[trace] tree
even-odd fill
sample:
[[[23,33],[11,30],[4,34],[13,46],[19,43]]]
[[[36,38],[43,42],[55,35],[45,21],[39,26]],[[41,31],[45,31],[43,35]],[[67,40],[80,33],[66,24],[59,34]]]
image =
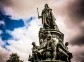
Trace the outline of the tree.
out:
[[[18,53],[12,53],[9,58],[9,59],[5,61],[7,62],[22,62],[24,61],[20,60],[18,55],[16,54]]]

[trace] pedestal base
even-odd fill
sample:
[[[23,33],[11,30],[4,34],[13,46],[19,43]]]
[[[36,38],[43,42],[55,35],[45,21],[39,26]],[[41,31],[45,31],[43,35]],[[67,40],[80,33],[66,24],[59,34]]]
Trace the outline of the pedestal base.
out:
[[[66,61],[54,60],[44,60],[41,62],[64,62]]]

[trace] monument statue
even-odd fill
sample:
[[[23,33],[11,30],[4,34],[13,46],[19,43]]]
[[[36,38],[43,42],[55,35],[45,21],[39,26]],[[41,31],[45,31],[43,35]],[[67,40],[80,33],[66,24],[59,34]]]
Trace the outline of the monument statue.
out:
[[[49,8],[48,4],[45,4],[44,9],[43,8],[42,13],[40,17],[38,13],[38,18],[41,18],[42,20],[43,28],[48,29],[58,29],[57,25],[55,24],[55,20],[56,20],[52,12],[52,10],[53,9]]]
[[[55,22],[56,19],[55,18],[52,12],[52,10],[53,9],[49,8],[48,4],[45,4],[45,6],[43,10],[42,9],[42,13],[40,17],[38,12],[38,18],[41,18],[42,19],[42,23],[43,27],[40,28],[39,33],[39,46],[36,45],[35,42],[32,42],[32,47],[33,45],[32,50],[32,55],[29,55],[29,57],[28,61],[35,62],[71,62],[71,58],[73,57],[72,52],[71,54],[68,50],[68,46],[69,44],[67,41],[64,45],[64,39],[63,41],[64,37],[64,34],[61,32],[59,30]]]

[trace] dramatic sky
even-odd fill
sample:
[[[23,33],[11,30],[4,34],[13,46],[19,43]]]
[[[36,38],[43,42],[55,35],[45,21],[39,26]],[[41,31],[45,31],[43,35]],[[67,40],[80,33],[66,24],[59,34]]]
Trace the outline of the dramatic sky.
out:
[[[69,46],[69,51],[73,53],[73,57],[72,62],[84,62],[84,0],[0,0],[0,62],[5,62],[8,58],[11,53],[19,53],[17,54],[21,57],[19,58],[25,61],[23,62],[29,62],[27,61],[28,59],[28,55],[31,54],[31,48],[32,48],[31,44],[34,40],[38,46],[39,42],[38,44],[39,40],[38,42],[39,38],[38,37],[39,28],[42,27],[41,20],[42,19],[38,19],[37,14],[37,6],[39,10],[40,15],[43,8],[44,8],[44,4],[49,4],[49,7],[52,8],[53,12],[54,15],[56,19],[56,23],[58,26],[61,32],[63,32],[65,36],[64,38],[64,42],[68,42],[70,43]]]

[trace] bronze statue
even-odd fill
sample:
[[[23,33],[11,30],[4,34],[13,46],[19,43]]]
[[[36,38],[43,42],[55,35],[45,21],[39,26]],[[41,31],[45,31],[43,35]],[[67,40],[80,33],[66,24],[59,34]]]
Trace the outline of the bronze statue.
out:
[[[71,58],[74,57],[71,55],[73,54],[68,51],[68,47],[69,43],[67,41],[64,45],[63,40],[64,42],[63,38],[64,40],[64,34],[60,32],[56,24],[55,25],[55,20],[56,20],[54,16],[53,15],[52,10],[53,9],[49,8],[48,4],[45,4],[45,7],[42,11],[42,13],[40,17],[38,12],[38,18],[41,18],[42,20],[43,27],[40,28],[39,35],[39,46],[36,45],[34,41],[32,44],[33,46],[32,51],[32,55],[33,56],[29,55],[29,61],[34,62],[71,62]]]
[[[57,51],[56,49],[57,53],[57,59],[59,59],[67,62],[71,62],[70,58],[71,59],[72,58],[72,54],[68,51],[68,47],[66,46],[68,46],[68,42],[66,42],[64,46],[63,41],[60,40],[57,45]]]
[[[34,61],[34,62],[38,62],[40,60],[42,59],[40,59],[41,55],[39,52],[39,48],[40,47],[36,46],[35,42],[32,42],[33,47],[32,50],[32,57]]]
[[[45,47],[46,53],[46,59],[48,59],[55,60],[56,56],[56,51],[55,53],[56,49],[55,44],[54,45],[55,40],[53,40],[51,34],[49,32],[48,34]]]
[[[72,52],[71,54],[68,50],[68,47],[69,43],[67,41],[65,44],[65,48],[68,52],[68,56],[67,61],[70,62],[71,62],[71,58],[73,57]]]
[[[58,29],[57,25],[55,24],[55,20],[56,20],[52,12],[52,10],[53,9],[49,8],[48,4],[45,4],[45,7],[42,11],[42,13],[40,17],[38,12],[38,18],[42,18],[42,22],[44,30],[45,29]]]

